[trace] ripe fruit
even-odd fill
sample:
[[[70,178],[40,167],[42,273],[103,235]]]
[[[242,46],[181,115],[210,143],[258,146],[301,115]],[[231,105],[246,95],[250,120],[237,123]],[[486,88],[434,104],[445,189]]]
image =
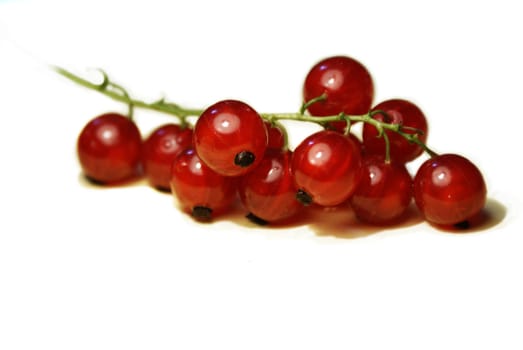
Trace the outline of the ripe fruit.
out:
[[[361,156],[359,147],[351,138],[337,132],[324,130],[315,133],[304,139],[295,149],[292,161],[292,169],[296,188],[298,188],[297,198],[304,204],[314,203],[325,206],[334,206],[340,204],[349,198],[355,190],[361,175]]]
[[[485,205],[487,189],[482,174],[474,164],[462,156],[454,154],[443,154],[429,159],[423,163],[416,173],[414,180],[414,196],[416,204],[427,221],[439,225],[456,225],[470,219],[480,212]]]
[[[268,140],[267,149],[282,149],[285,145],[285,139],[284,132],[277,125],[273,125],[273,124],[267,121],[264,122],[267,132],[268,136]]]
[[[410,203],[412,198],[412,179],[408,171],[403,163],[391,162],[385,162],[383,156],[367,156],[363,158],[363,174],[356,190],[350,200],[351,205],[356,215],[361,220],[373,224],[387,224],[399,218],[404,214]]]
[[[350,203],[356,215],[363,221],[374,224],[392,224],[402,217],[413,197],[422,215],[433,225],[462,227],[475,222],[486,201],[486,184],[478,168],[464,157],[454,154],[437,155],[426,143],[428,126],[423,112],[412,102],[401,99],[391,99],[376,105],[369,114],[374,94],[373,81],[368,71],[360,62],[345,56],[333,56],[320,61],[309,70],[303,85],[303,103],[299,112],[260,114],[243,102],[235,100],[220,101],[204,110],[186,108],[164,99],[149,103],[131,97],[123,87],[115,83],[102,71],[103,80],[96,84],[56,66],[57,72],[72,81],[128,105],[130,117],[136,107],[167,113],[177,117],[181,125],[189,125],[197,115],[194,131],[171,124],[157,128],[142,145],[139,131],[130,119],[114,113],[105,114],[89,122],[79,135],[77,147],[79,161],[86,176],[101,183],[117,183],[140,175],[141,165],[151,185],[164,190],[169,189],[178,197],[181,206],[198,220],[209,220],[212,216],[226,211],[238,195],[253,221],[282,221],[302,209],[299,203],[332,206]],[[285,120],[315,123],[324,129],[305,138],[292,153],[288,148]],[[413,181],[404,164],[424,152],[433,157],[421,165]],[[361,138],[351,133],[354,129],[347,128],[346,122],[362,122]]]
[[[150,185],[161,190],[170,191],[171,168],[174,158],[183,150],[191,146],[193,134],[192,129],[188,128],[182,128],[176,124],[166,124],[157,128],[145,139],[142,149],[142,156],[144,169],[144,173]]]
[[[236,184],[236,178],[222,176],[211,169],[201,160],[193,148],[188,148],[181,152],[174,160],[171,171],[171,189],[178,199],[180,205],[196,219],[203,221],[209,220],[214,216],[226,211],[235,199]]]
[[[255,169],[242,177],[239,183],[238,190],[241,200],[245,208],[253,215],[257,218],[267,222],[274,222],[288,218],[295,214],[301,207],[300,203],[294,198],[296,192],[291,171],[291,152],[274,149],[268,149],[263,159]]]
[[[235,100],[225,100],[212,105],[201,114],[196,123],[194,130],[194,141],[195,149],[202,161],[217,173],[226,176],[238,176],[246,173],[255,167],[261,160],[267,147],[268,139],[267,132],[263,120],[256,111],[246,104]]]
[[[77,154],[84,173],[88,178],[97,182],[105,184],[118,183],[138,176],[140,172],[140,154],[142,141],[140,133],[136,125],[128,118],[122,115],[115,113],[106,113],[93,119],[85,125],[80,134],[77,141]]]
[[[373,118],[380,121],[392,124],[396,124],[420,130],[423,133],[419,135],[419,139],[424,143],[426,143],[428,126],[426,119],[422,111],[414,103],[401,99],[393,99],[382,102],[374,107],[372,111],[382,110],[387,114],[376,113]],[[423,149],[418,145],[410,142],[400,135],[391,131],[385,131],[388,136],[390,143],[390,158],[395,161],[405,163],[414,159],[422,153]],[[385,153],[385,142],[383,137],[378,137],[378,131],[373,125],[365,124],[363,128],[363,138],[364,152],[367,154],[379,155],[383,156]],[[414,134],[413,130],[404,129],[403,131],[407,133]]]
[[[303,96],[305,103],[324,94],[326,99],[312,104],[307,108],[311,115],[320,116],[336,115],[342,112],[351,115],[366,114],[371,109],[374,93],[374,88],[371,76],[367,69],[359,62],[352,58],[344,56],[334,56],[322,60],[312,67],[305,79],[303,90]],[[346,124],[345,122],[336,122],[331,124],[338,131],[343,130]]]

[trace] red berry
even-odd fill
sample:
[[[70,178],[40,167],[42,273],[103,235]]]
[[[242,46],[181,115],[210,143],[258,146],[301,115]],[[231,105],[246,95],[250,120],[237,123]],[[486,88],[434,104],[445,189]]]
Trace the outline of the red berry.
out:
[[[199,157],[212,169],[223,176],[236,176],[244,174],[254,168],[261,160],[267,147],[268,138],[266,129],[263,120],[257,112],[245,103],[233,100],[226,100],[214,104],[204,111],[197,121],[194,130],[194,144]]]
[[[371,109],[374,92],[374,88],[372,78],[366,67],[356,60],[352,58],[343,56],[336,56],[327,58],[317,63],[309,72],[306,77],[304,84],[303,93],[304,101],[307,102],[324,94],[327,98],[322,101],[311,104],[308,108],[309,113],[316,116],[323,116],[336,115],[342,112],[352,115],[358,115],[367,113]],[[335,122],[330,125],[340,132],[345,126],[346,122]]]
[[[85,125],[78,138],[77,143],[77,154],[84,173],[88,178],[100,183],[108,184],[115,183],[131,179],[139,175],[140,169],[141,135],[136,125],[128,118],[122,115],[114,113],[106,113],[93,119]]]
[[[385,224],[398,219],[404,214],[410,203],[412,198],[412,179],[408,171],[403,163],[385,162],[383,157],[379,156],[363,157],[363,175],[354,194],[350,199],[351,205],[357,217],[363,221],[373,224]]]
[[[267,148],[270,149],[282,149],[285,145],[285,137],[283,131],[276,125],[274,125],[268,121],[264,122],[267,131],[268,137],[268,143]]]
[[[421,109],[411,102],[400,99],[392,99],[383,102],[375,106],[372,111],[382,110],[387,114],[376,113],[373,118],[382,122],[393,124],[398,124],[412,128],[419,129],[422,133],[418,138],[424,143],[426,143],[428,127],[426,119]],[[405,163],[414,159],[420,155],[424,150],[418,145],[410,142],[400,135],[391,131],[386,131],[390,144],[390,156],[392,160],[399,162]],[[379,155],[383,156],[385,153],[385,142],[383,137],[378,137],[378,132],[373,125],[366,123],[363,128],[363,138],[364,152],[367,154]],[[404,129],[403,131],[407,133],[414,134],[414,130]]]
[[[170,191],[171,168],[174,158],[183,150],[191,146],[193,134],[192,129],[188,128],[182,128],[178,125],[174,124],[166,124],[157,128],[145,139],[142,149],[142,156],[145,175],[150,185],[161,190]]]
[[[210,220],[212,216],[220,214],[227,210],[235,199],[236,183],[236,178],[222,176],[211,169],[201,160],[193,148],[188,148],[181,152],[175,159],[172,165],[171,174],[171,189],[178,199],[180,205],[196,219],[204,221]]]
[[[348,135],[348,137],[358,146],[358,150],[359,148],[361,154],[363,155],[363,145],[361,141],[354,133],[350,132]]]
[[[416,204],[427,221],[439,225],[456,225],[472,218],[481,211],[485,204],[487,190],[482,174],[474,164],[464,157],[454,154],[443,154],[429,159],[420,166],[414,179],[414,196]]]
[[[352,139],[337,132],[324,130],[315,133],[304,139],[295,149],[292,161],[292,170],[298,191],[297,196],[298,200],[305,204],[312,202],[325,206],[334,206],[340,204],[349,198],[355,190],[361,175],[361,155],[358,146]]]
[[[239,184],[238,190],[242,203],[249,212],[257,218],[267,222],[274,222],[288,218],[295,214],[301,207],[300,203],[295,199],[296,192],[291,171],[291,152],[274,149],[268,149],[263,159],[255,169],[242,177]]]

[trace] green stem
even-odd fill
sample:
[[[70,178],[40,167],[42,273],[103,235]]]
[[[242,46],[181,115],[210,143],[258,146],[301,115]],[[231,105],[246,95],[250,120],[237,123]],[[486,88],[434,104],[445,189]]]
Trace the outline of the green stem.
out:
[[[303,105],[298,113],[261,113],[261,117],[280,127],[284,133],[285,139],[288,136],[285,129],[280,122],[282,120],[289,120],[315,123],[321,125],[332,122],[341,121],[345,121],[348,123],[361,122],[373,125],[378,131],[379,136],[384,137],[386,145],[386,159],[390,158],[390,143],[384,130],[392,131],[400,135],[410,142],[417,144],[432,157],[438,155],[423,142],[418,138],[421,131],[408,128],[403,128],[415,132],[411,133],[404,132],[401,125],[382,122],[371,117],[384,111],[374,111],[360,115],[348,115],[341,113],[337,115],[327,116],[313,116],[305,114],[305,110],[313,103],[324,100],[326,96],[322,95],[314,99]],[[133,107],[152,110],[172,115],[178,118],[181,126],[186,126],[188,117],[202,115],[203,109],[189,109],[170,102],[166,102],[163,98],[158,101],[150,103],[136,99],[132,99],[126,91],[119,85],[112,83],[102,70],[104,80],[100,84],[93,83],[74,74],[62,68],[54,66],[53,69],[58,73],[79,85],[99,92],[115,100],[128,104],[131,116]]]
[[[90,89],[95,90],[115,100],[129,105],[135,107],[152,110],[172,115],[178,118],[182,126],[187,125],[186,117],[194,116],[198,116],[204,111],[199,109],[188,109],[181,107],[176,104],[166,102],[162,99],[153,103],[149,103],[135,99],[131,99],[127,93],[118,85],[111,83],[103,72],[104,76],[103,82],[99,84],[94,83],[80,77],[60,67],[52,67],[56,72],[67,78],[77,84]],[[112,85],[113,89],[109,89]]]
[[[300,109],[300,114],[305,114],[305,112],[308,108],[310,106],[315,103],[320,102],[326,100],[327,96],[325,93],[308,101],[303,103]]]

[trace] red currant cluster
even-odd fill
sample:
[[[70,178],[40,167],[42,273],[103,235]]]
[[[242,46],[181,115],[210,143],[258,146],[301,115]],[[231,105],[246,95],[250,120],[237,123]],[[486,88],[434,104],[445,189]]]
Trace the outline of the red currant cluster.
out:
[[[101,115],[88,123],[79,136],[77,148],[80,163],[86,176],[99,183],[114,184],[144,175],[152,187],[174,193],[182,207],[196,219],[206,221],[227,211],[238,197],[251,220],[260,223],[278,222],[295,216],[304,205],[333,206],[350,205],[358,218],[367,223],[383,225],[401,220],[413,198],[420,212],[426,220],[435,225],[465,225],[481,211],[486,201],[486,185],[479,169],[467,159],[457,154],[437,154],[426,146],[428,126],[423,112],[414,103],[400,99],[391,99],[373,106],[374,89],[371,75],[361,63],[349,57],[337,56],[324,59],[313,66],[306,77],[303,88],[304,103],[298,113],[261,114],[245,103],[237,100],[220,101],[203,110],[189,110],[163,100],[151,103],[131,99],[123,88],[109,81],[105,72],[102,84],[94,84],[57,67],[57,72],[82,85],[95,89],[130,106],[130,117],[134,106],[174,114],[181,123],[162,125],[143,140],[132,118],[113,113]],[[280,120],[296,120],[321,124],[323,129],[308,136],[292,151],[287,144],[287,132]],[[430,155],[412,178],[405,164],[420,156],[424,151]],[[363,122],[362,135],[356,136],[351,126]],[[198,116],[193,127],[186,121],[188,116]]]

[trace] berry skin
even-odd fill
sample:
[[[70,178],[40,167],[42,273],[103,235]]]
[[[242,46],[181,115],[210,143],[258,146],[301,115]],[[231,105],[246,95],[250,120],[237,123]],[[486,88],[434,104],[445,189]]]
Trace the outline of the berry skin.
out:
[[[315,133],[304,139],[296,148],[294,152],[291,166],[295,182],[295,186],[299,189],[297,193],[297,199],[304,204],[312,202],[324,206],[335,206],[347,200],[354,192],[361,176],[361,156],[359,147],[351,138],[334,131],[323,130]]]
[[[225,212],[236,198],[236,178],[222,176],[211,169],[201,160],[193,148],[188,148],[183,151],[174,159],[171,170],[171,190],[176,196],[181,206],[196,219],[202,221],[208,221],[214,216]]]
[[[278,149],[268,149],[263,159],[255,169],[242,177],[238,186],[238,192],[241,200],[245,208],[253,215],[257,218],[267,222],[276,222],[290,217],[297,213],[302,206],[295,198],[296,191],[291,171],[291,152]]]
[[[283,131],[276,125],[271,124],[269,121],[264,121],[268,136],[268,140],[267,149],[282,149],[285,145],[285,137]]]
[[[390,223],[400,218],[404,214],[412,199],[412,179],[408,171],[403,163],[384,162],[384,157],[379,156],[363,157],[363,174],[356,190],[350,200],[351,205],[357,217],[361,220],[368,223],[380,225]]]
[[[204,111],[195,124],[194,133],[194,146],[200,158],[214,171],[225,176],[237,176],[242,175],[254,168],[261,160],[267,147],[268,139],[267,132],[263,120],[257,112],[245,103],[234,100],[225,100],[214,104]]]
[[[380,113],[375,114],[373,118],[382,122],[394,124],[399,124],[409,127],[419,129],[422,133],[418,138],[424,143],[426,143],[428,127],[427,121],[422,111],[414,103],[401,99],[392,99],[382,102],[374,107],[373,111],[381,110],[385,112],[386,116]],[[390,144],[390,158],[397,162],[406,163],[416,158],[423,153],[423,149],[418,145],[410,142],[400,135],[391,131],[385,131],[388,136]],[[383,137],[378,137],[378,132],[374,126],[367,123],[364,125],[362,135],[363,139],[364,151],[366,154],[385,155],[385,142]],[[413,130],[404,129],[403,131],[407,133],[414,134]]]
[[[104,184],[113,184],[128,180],[139,176],[140,172],[140,155],[142,142],[140,133],[135,123],[125,116],[115,113],[105,113],[93,119],[87,123],[80,133],[77,142],[77,153],[80,164],[86,177],[96,182]]]
[[[474,164],[462,156],[454,154],[443,154],[429,159],[420,166],[414,178],[414,198],[417,206],[427,221],[437,225],[458,225],[472,218],[481,211],[485,204],[487,190],[482,174]]]
[[[157,128],[145,139],[142,149],[142,156],[144,169],[144,173],[148,181],[151,186],[163,191],[170,191],[171,168],[174,158],[183,150],[191,146],[192,144],[193,131],[189,128],[182,129],[179,125],[173,124],[166,124]]]
[[[308,108],[309,114],[317,116],[323,116],[336,115],[342,112],[351,115],[358,115],[367,113],[371,108],[374,95],[374,86],[371,76],[366,67],[356,60],[352,58],[344,56],[334,56],[322,60],[312,67],[305,79],[303,90],[303,96],[305,103],[322,95],[326,96],[325,100],[311,104]],[[347,122],[337,122],[329,124],[335,129],[342,132]]]

